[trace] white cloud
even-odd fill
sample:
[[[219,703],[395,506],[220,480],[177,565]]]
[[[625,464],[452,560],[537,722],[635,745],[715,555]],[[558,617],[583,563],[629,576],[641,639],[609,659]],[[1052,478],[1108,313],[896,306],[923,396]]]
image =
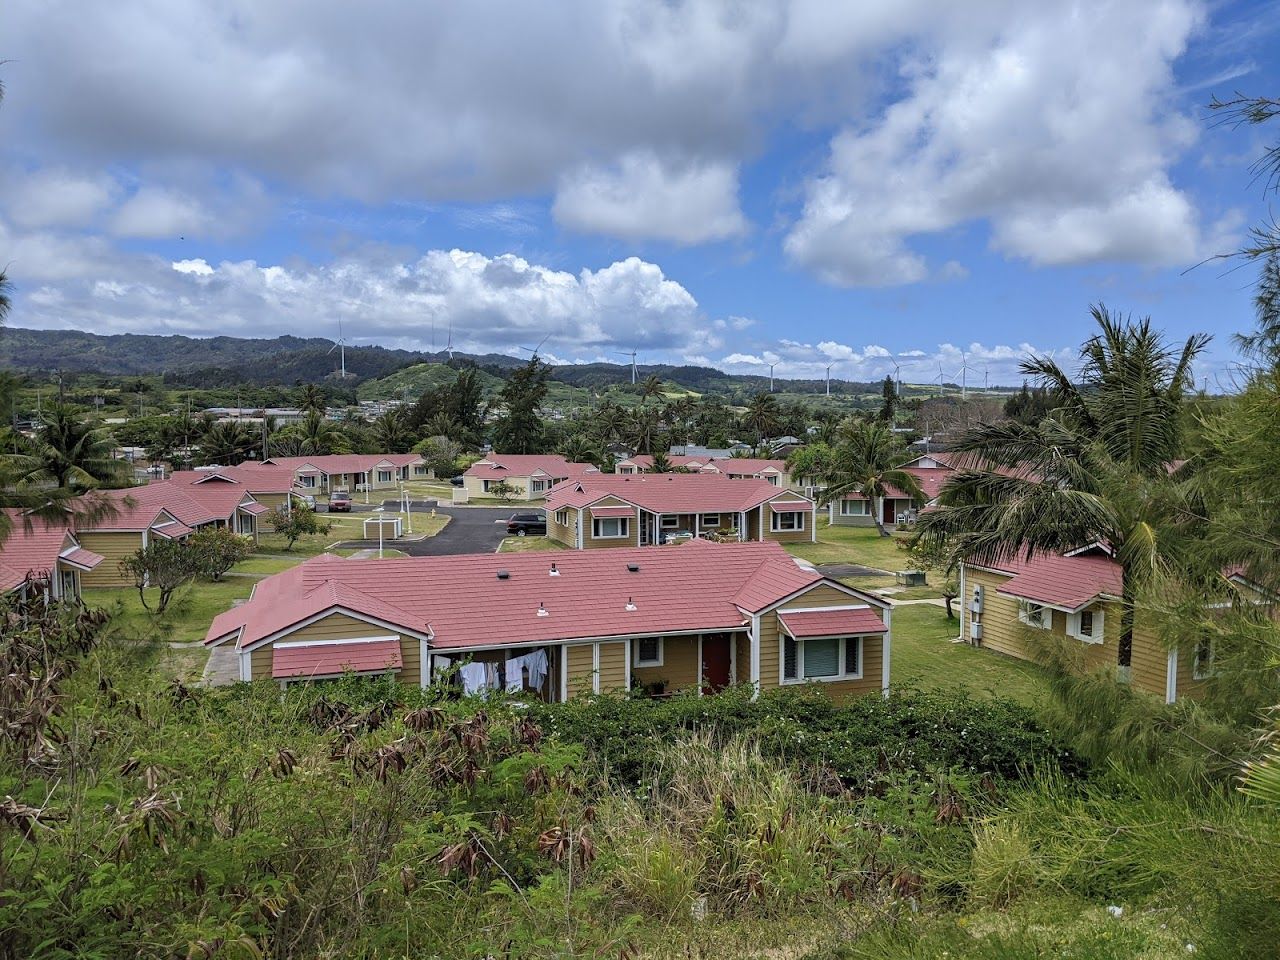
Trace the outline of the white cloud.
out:
[[[784,242],[790,256],[830,281],[846,285],[877,286],[919,282],[935,272],[911,241],[977,220],[990,222],[992,247],[1007,255],[1043,265],[1114,261],[1166,264],[1193,261],[1202,244],[1191,200],[1169,182],[1168,170],[1194,129],[1166,106],[1173,83],[1171,66],[1200,20],[1192,0],[1165,0],[1154,4],[1081,5],[1070,3],[964,5],[938,14],[935,29],[920,28],[913,56],[900,64],[908,91],[871,123],[845,126],[832,140],[826,170],[807,184],[803,213]],[[957,264],[944,264],[938,276],[955,277]]]
[[[687,245],[736,237],[746,232],[746,222],[738,206],[738,182],[736,168],[731,164],[712,162],[667,162],[649,150],[626,154],[614,166],[585,165],[561,177],[552,210],[558,223],[580,232],[604,234],[633,240],[656,239]]]
[[[7,172],[0,183],[0,202],[7,211],[10,219],[18,226],[30,229],[53,227],[87,227],[113,203],[118,190],[113,180],[105,175],[82,175],[63,168],[47,168],[28,173],[14,170]]]
[[[111,229],[118,236],[133,238],[174,238],[187,234],[207,234],[214,218],[197,198],[166,188],[145,185],[119,207],[112,220]]]

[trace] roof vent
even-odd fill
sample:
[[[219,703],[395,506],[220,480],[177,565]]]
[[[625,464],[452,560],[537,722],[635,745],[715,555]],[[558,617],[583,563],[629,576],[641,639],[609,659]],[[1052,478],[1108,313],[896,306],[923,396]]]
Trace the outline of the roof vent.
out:
[[[545,617],[549,616],[549,612],[546,610],[541,601],[540,602],[539,607],[537,611],[537,617]]]
[[[627,567],[628,572],[634,573],[639,572],[640,568],[639,563],[628,563],[626,569]]]
[[[636,605],[633,601],[633,597],[629,597],[626,605],[625,610],[629,612],[633,612],[638,609]]]
[[[551,564],[549,571],[549,576],[556,577],[560,576],[560,572],[557,568],[556,563],[553,561]]]
[[[499,569],[496,574],[497,579],[502,580],[508,580],[510,576],[509,571],[503,569]]]

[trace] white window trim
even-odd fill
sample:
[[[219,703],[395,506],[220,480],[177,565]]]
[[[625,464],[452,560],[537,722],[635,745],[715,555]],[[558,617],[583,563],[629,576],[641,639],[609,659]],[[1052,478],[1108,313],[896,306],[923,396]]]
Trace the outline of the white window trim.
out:
[[[1052,630],[1052,608],[1031,601],[1018,599],[1018,620],[1023,624],[1034,629]],[[1041,610],[1041,622],[1037,623],[1030,619],[1030,612],[1033,607]]]
[[[637,637],[632,642],[633,653],[632,666],[638,668],[662,667],[664,663],[665,647],[664,637],[651,638],[645,637]],[[640,660],[641,641],[656,639],[658,646],[658,654],[656,660]]]
[[[555,511],[555,523],[561,526],[568,526],[569,522],[569,511],[566,509],[563,509]]]
[[[805,639],[794,639],[797,645],[796,666],[796,678],[785,677],[785,647],[779,650],[779,685],[798,685],[815,682],[824,683],[862,680],[865,654],[862,635],[851,636],[806,638],[812,640],[839,639],[838,660],[841,672],[835,675],[824,677],[804,677],[804,649]],[[846,657],[846,644],[851,640],[859,644],[858,659],[859,671],[855,673],[845,673]],[[784,644],[790,637],[783,633],[779,633],[779,644]]]
[[[717,528],[721,526],[722,519],[722,515],[718,513],[709,513],[699,515],[699,524],[703,527]]]
[[[629,524],[631,517],[606,517],[592,519],[592,539],[626,539],[630,537]],[[617,522],[620,533],[609,535],[599,533],[600,525],[607,522]]]
[[[1100,608],[1091,608],[1067,615],[1067,622],[1066,631],[1069,636],[1082,642],[1092,644],[1101,644],[1104,640],[1105,612]],[[1082,613],[1092,613],[1092,635],[1085,635],[1081,633],[1081,627]]]
[[[380,470],[377,471],[377,482],[381,483],[392,482],[394,474],[392,470]]]
[[[660,516],[660,529],[677,529],[680,525],[680,516],[664,514]]]
[[[848,517],[864,517],[870,515],[870,501],[863,499],[841,499],[840,515]],[[858,507],[858,510],[849,509],[854,506]]]
[[[773,512],[772,513],[770,527],[770,532],[803,532],[807,529],[805,523],[806,511],[795,511]],[[793,527],[783,527],[779,525],[781,520],[785,517],[798,517],[798,524]]]

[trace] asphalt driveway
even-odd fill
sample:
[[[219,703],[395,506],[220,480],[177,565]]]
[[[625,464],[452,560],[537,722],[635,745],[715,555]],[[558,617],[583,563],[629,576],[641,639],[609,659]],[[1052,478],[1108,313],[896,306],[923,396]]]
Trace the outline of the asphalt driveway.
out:
[[[451,520],[440,533],[424,540],[385,541],[383,546],[395,549],[412,556],[431,556],[494,552],[505,535],[505,521],[518,510],[514,508],[464,507],[442,506],[431,500],[414,500],[411,505],[414,513],[427,513],[434,507],[438,514],[449,516]],[[355,549],[377,547],[377,541],[345,541],[340,547]],[[387,499],[383,505],[389,510],[398,510],[401,502]],[[358,503],[354,512],[363,513],[373,508]]]

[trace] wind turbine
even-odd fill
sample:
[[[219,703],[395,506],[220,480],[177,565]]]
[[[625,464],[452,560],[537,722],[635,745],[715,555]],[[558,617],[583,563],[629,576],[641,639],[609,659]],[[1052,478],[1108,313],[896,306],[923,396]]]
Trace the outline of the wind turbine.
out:
[[[831,384],[830,379],[830,375],[833,364],[828,364],[826,367],[826,397],[830,398],[830,388]]]
[[[983,371],[984,373],[984,393],[989,392],[989,365],[984,363]]]
[[[634,385],[637,383],[637,369],[636,360],[637,352],[633,347],[633,350],[629,352],[617,352],[622,356],[631,358],[631,384]]]
[[[944,379],[944,375],[941,363],[938,363],[938,379],[939,391],[941,395],[945,395]]]
[[[341,320],[339,320],[339,337],[329,351],[327,351],[326,356],[331,354],[335,349],[340,351],[341,371],[341,377],[344,381],[346,376],[345,367],[345,345],[347,341],[343,333]]]
[[[536,347],[532,348],[525,346],[518,347],[518,349],[531,353],[531,358],[537,358],[541,347],[549,338],[551,334],[547,334],[538,343]]]
[[[900,398],[901,394],[901,389],[902,383],[900,374],[901,372],[901,364],[895,361],[891,361],[895,372],[895,381],[896,387],[895,394],[895,398]]]
[[[448,335],[446,347],[445,349],[451,362],[454,358],[454,354],[452,346],[452,325],[450,321],[448,329]]]
[[[962,399],[967,399],[967,372],[971,369],[967,363],[967,353],[962,353],[962,364],[960,370],[962,382]]]
[[[774,369],[778,362],[776,361],[768,364],[770,373],[769,374],[769,392],[774,393]]]

